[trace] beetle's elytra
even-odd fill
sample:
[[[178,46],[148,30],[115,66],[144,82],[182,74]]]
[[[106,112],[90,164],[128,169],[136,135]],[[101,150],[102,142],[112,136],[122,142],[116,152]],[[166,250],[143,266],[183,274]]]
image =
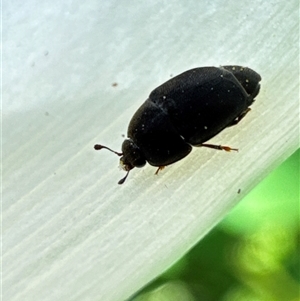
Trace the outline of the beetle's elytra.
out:
[[[202,144],[213,137],[225,128],[236,124],[246,115],[259,92],[261,78],[259,74],[249,68],[238,66],[223,66],[221,67],[202,67],[189,70],[169,80],[152,91],[149,97],[136,112],[130,121],[127,134],[128,138],[122,143],[122,153],[116,152],[107,147],[98,144],[93,147],[97,150],[105,148],[121,156],[120,165],[127,173],[125,177],[118,182],[120,184],[124,183],[130,170],[136,167],[143,167],[147,161],[150,165],[158,167],[158,170],[183,158],[191,152],[193,146],[202,146],[229,151],[234,149],[227,146]]]

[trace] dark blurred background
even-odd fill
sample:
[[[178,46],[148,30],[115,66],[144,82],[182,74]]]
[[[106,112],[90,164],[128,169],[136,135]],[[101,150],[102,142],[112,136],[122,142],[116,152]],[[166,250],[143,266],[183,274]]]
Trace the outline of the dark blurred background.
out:
[[[265,179],[238,204],[226,218],[180,260],[166,272],[131,299],[133,301],[271,301],[299,301],[300,276],[299,219],[299,161],[300,151],[298,150],[287,160]]]

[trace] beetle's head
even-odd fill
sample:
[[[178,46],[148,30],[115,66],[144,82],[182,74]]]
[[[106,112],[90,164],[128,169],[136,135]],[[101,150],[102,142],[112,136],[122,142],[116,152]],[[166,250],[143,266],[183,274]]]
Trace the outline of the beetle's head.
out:
[[[129,173],[129,171],[135,167],[139,167],[138,168],[142,167],[146,164],[146,160],[138,146],[130,139],[125,139],[122,145],[122,153],[117,152],[105,146],[97,144],[94,146],[95,150],[106,149],[118,155],[119,156],[121,156],[120,161],[120,167],[127,172],[126,176],[119,181],[118,184],[123,184],[125,181]]]

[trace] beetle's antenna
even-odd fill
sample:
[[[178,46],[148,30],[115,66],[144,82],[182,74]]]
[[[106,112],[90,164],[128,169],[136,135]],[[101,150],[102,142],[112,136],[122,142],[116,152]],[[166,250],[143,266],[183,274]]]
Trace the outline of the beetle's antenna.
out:
[[[125,177],[120,180],[119,180],[118,184],[120,184],[120,185],[124,183],[127,177],[128,177],[129,171],[127,171],[127,173]]]
[[[95,144],[97,145],[94,145],[94,149],[97,150],[106,149],[116,154],[116,155],[121,156],[123,155],[123,153],[117,152],[105,146],[99,144]]]

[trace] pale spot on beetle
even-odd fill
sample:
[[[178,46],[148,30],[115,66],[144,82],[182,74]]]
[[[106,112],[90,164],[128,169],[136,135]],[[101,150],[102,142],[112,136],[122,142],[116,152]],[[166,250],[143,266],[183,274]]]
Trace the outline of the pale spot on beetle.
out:
[[[204,126],[204,129],[207,130],[209,128],[206,126]]]

